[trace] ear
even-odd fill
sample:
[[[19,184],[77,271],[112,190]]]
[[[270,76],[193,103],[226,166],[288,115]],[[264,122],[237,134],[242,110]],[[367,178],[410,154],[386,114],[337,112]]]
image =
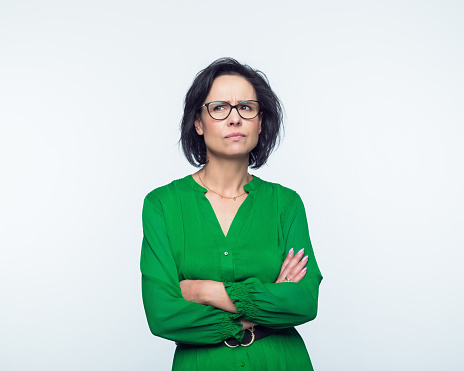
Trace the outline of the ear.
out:
[[[203,129],[202,123],[200,117],[200,115],[197,115],[194,121],[194,125],[197,133],[199,134],[197,135],[202,135],[204,134]]]
[[[263,114],[262,111],[259,115],[258,126],[258,134],[262,133],[261,132],[262,126],[262,120]]]

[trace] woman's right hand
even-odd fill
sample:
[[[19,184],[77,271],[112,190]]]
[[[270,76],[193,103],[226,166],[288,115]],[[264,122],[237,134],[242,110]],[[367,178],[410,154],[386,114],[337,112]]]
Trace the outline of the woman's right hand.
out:
[[[254,326],[255,326],[255,324],[247,320],[243,319],[241,319],[241,322],[242,326],[241,331],[248,329],[249,329]]]
[[[293,247],[292,247],[283,263],[281,268],[280,273],[275,283],[288,282],[298,282],[305,276],[306,272],[306,265],[308,260],[308,256],[303,257],[304,253],[304,249],[302,249],[297,253],[295,255]]]

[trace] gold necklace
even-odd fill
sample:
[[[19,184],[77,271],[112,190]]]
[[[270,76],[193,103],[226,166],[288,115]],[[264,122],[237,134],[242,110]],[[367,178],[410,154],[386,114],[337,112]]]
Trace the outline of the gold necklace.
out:
[[[198,173],[198,175],[199,179],[202,184],[207,190],[216,194],[220,196],[221,198],[232,199],[235,201],[236,201],[236,198],[240,197],[247,193],[246,191],[239,195],[232,197],[228,197],[221,194],[211,189],[205,184],[201,178],[200,173]]]

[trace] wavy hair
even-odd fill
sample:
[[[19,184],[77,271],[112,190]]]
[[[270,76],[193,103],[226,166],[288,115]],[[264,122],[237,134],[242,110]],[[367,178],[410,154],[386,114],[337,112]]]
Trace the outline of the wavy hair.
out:
[[[203,137],[196,132],[194,125],[195,118],[200,114],[201,109],[215,79],[220,76],[227,75],[237,75],[243,77],[253,86],[258,100],[261,104],[262,122],[261,132],[256,147],[250,152],[249,161],[249,166],[255,170],[265,164],[272,152],[280,142],[283,125],[283,108],[277,96],[271,88],[268,79],[264,73],[238,61],[232,58],[219,58],[197,74],[185,97],[183,117],[181,123],[181,136],[180,140],[183,152],[190,164],[196,167],[200,167],[206,164],[206,146]]]

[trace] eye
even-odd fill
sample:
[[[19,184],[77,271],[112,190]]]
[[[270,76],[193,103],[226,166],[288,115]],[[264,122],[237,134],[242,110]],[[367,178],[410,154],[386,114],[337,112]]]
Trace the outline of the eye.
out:
[[[220,112],[228,109],[227,106],[228,104],[224,102],[212,102],[209,106],[209,107],[211,111]]]
[[[238,104],[239,108],[241,111],[250,112],[255,112],[258,110],[258,106],[256,102],[250,101],[244,101]]]

